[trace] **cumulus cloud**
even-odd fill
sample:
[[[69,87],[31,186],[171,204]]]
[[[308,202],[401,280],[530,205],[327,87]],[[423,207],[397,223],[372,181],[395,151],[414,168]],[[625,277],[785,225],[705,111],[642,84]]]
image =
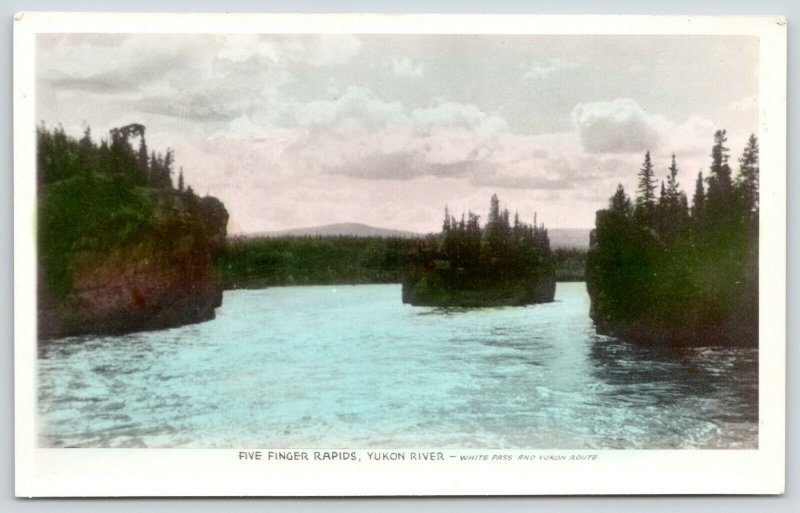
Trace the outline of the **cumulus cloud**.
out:
[[[256,56],[262,56],[274,62],[279,61],[279,49],[277,45],[272,42],[263,40],[262,37],[256,34],[233,34],[229,35],[223,35],[218,37],[219,49],[216,53],[217,58],[223,60],[228,60],[234,62],[244,62]]]
[[[389,126],[408,126],[408,120],[405,110],[400,102],[387,102],[378,98],[367,88],[356,86],[351,86],[336,98],[331,100],[320,100],[301,103],[291,103],[287,105],[285,112],[282,116],[283,123],[287,125],[308,128],[320,127],[333,128],[377,128]]]
[[[432,107],[414,109],[410,114],[411,119],[415,128],[426,131],[436,127],[465,128],[473,129],[478,131],[497,132],[508,130],[508,125],[505,120],[497,116],[489,115],[474,105],[451,102],[442,102]]]
[[[563,60],[559,58],[555,58],[544,62],[536,62],[527,67],[527,71],[523,75],[523,79],[532,79],[534,80],[548,77],[559,72],[565,72],[575,70],[582,66],[578,62]]]
[[[619,153],[642,152],[656,148],[659,143],[659,126],[666,122],[663,117],[649,114],[632,99],[619,98],[609,102],[605,101],[578,104],[573,110],[572,117],[584,150],[590,153]]]
[[[407,57],[398,58],[393,56],[391,66],[394,74],[399,77],[406,77],[417,78],[423,76],[423,68],[421,64],[415,64]]]

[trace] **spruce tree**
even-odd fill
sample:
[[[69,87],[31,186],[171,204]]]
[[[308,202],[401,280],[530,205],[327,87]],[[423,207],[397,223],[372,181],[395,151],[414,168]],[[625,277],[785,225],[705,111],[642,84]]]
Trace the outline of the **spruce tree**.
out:
[[[148,163],[148,152],[146,142],[143,134],[140,139],[140,143],[137,158],[140,171],[144,177],[148,177],[149,173]]]
[[[697,177],[693,199],[692,214],[693,218],[697,219],[701,216],[705,206],[705,194],[704,181],[702,172],[699,172]]]
[[[676,162],[675,153],[672,154],[671,164],[668,170],[669,172],[667,180],[667,195],[672,202],[677,202],[679,195],[679,184],[677,178],[678,168]]]
[[[488,218],[487,223],[490,224],[494,223],[498,221],[500,216],[499,204],[499,200],[496,194],[493,194],[491,198],[490,205],[490,209]]]
[[[612,197],[610,201],[610,210],[626,217],[631,216],[632,208],[631,202],[624,190],[622,184],[619,184],[614,195]]]
[[[731,175],[731,170],[728,163],[729,157],[729,149],[724,145],[727,141],[726,130],[717,130],[714,136],[714,145],[712,149],[712,162],[709,170],[708,187],[708,199],[712,202],[720,201],[730,196],[732,186]]]
[[[739,175],[737,179],[736,187],[744,210],[748,215],[758,211],[759,205],[759,149],[757,139],[753,133],[748,140],[748,142],[739,161],[741,166]]]
[[[639,177],[636,202],[637,210],[647,218],[651,217],[655,201],[656,180],[654,174],[654,169],[651,160],[649,151],[645,153],[645,158],[639,173]]]

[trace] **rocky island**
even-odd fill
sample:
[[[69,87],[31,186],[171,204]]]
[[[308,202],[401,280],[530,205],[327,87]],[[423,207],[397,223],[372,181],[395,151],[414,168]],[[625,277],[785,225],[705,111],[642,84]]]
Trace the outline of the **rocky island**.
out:
[[[532,226],[520,221],[516,214],[512,223],[507,208],[501,211],[498,198],[495,194],[491,200],[488,220],[485,227],[480,226],[479,217],[471,212],[457,220],[446,211],[441,235],[421,241],[416,261],[402,283],[402,299],[404,303],[420,306],[465,307],[518,306],[552,301],[555,294],[555,268],[546,228],[534,221]]]
[[[708,178],[698,174],[691,209],[677,179],[678,169],[674,154],[665,182],[661,182],[660,195],[656,194],[657,183],[649,152],[645,157],[639,176],[637,195],[633,204],[620,184],[607,209],[598,212],[587,258],[586,277],[591,303],[590,313],[598,332],[638,343],[675,347],[694,346],[758,346],[758,228],[759,224],[758,179],[758,141],[752,135],[739,161],[739,172],[734,179],[729,163],[726,132],[716,131]]]
[[[213,279],[212,264],[215,254],[225,246],[228,214],[223,204],[214,197],[198,197],[191,188],[184,186],[182,169],[173,186],[173,155],[170,149],[164,154],[149,153],[145,140],[145,126],[134,124],[110,131],[110,139],[95,143],[88,128],[80,140],[70,137],[60,127],[50,130],[42,124],[37,130],[38,232],[38,338],[42,339],[81,334],[114,334],[171,327],[212,319],[222,300],[222,287]],[[130,141],[139,138],[139,147],[135,151]]]

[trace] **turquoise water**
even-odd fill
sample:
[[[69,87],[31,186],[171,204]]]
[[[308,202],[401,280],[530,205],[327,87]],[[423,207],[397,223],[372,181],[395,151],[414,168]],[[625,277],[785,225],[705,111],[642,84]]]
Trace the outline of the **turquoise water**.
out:
[[[757,448],[757,351],[750,349],[697,349],[684,354],[642,348],[595,334],[588,313],[589,300],[583,283],[559,283],[553,304],[469,310],[440,309],[402,305],[400,285],[289,287],[227,292],[214,321],[167,330],[109,337],[79,337],[56,340],[40,347],[38,362],[38,426],[40,445],[49,447],[344,448],[401,448],[424,447],[475,448]]]

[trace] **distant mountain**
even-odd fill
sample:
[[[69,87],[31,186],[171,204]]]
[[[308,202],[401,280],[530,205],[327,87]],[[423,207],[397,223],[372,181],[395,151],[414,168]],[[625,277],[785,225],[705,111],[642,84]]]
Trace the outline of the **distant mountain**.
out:
[[[386,237],[409,238],[423,237],[425,235],[419,233],[375,227],[359,223],[338,223],[321,226],[299,228],[284,230],[260,232],[245,234],[248,238],[263,237],[304,236],[342,236],[365,237]],[[588,249],[590,229],[573,229],[556,228],[548,230],[552,248],[560,247]]]
[[[548,229],[548,234],[550,239],[551,247],[556,248],[562,247],[567,248],[572,248],[589,249],[590,234],[591,229],[552,228],[554,229]]]
[[[371,226],[359,223],[337,223],[321,226],[300,228],[276,231],[261,232],[246,234],[245,237],[270,237],[293,236],[339,236],[372,237],[414,238],[423,236],[424,235],[412,232],[381,228]]]

